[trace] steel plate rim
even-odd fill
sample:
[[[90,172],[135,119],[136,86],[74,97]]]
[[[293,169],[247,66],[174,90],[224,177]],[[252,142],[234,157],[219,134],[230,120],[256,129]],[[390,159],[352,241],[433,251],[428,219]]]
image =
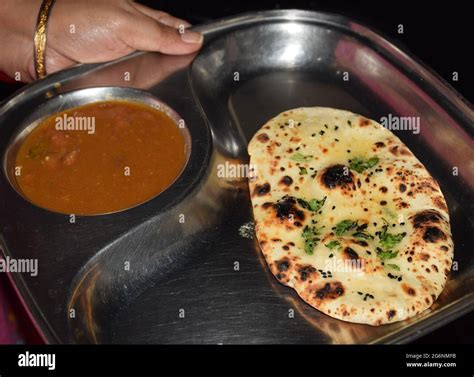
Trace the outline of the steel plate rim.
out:
[[[448,83],[417,58],[383,34],[358,22],[353,22],[346,17],[329,13],[298,10],[273,10],[271,11],[251,12],[229,17],[191,28],[203,33],[205,37],[215,32],[225,30],[242,23],[250,25],[258,22],[283,21],[302,21],[312,22],[317,21],[344,29],[368,39],[380,47],[392,57],[402,57],[406,64],[412,66],[416,72],[421,72],[422,81],[431,86],[449,102],[449,106],[465,118],[473,130],[474,115],[471,104]],[[17,103],[24,97],[47,89],[54,90],[54,84],[65,79],[93,71],[97,69],[147,52],[135,52],[120,59],[106,63],[80,64],[63,71],[52,74],[43,79],[30,84],[16,92],[6,100],[0,110],[0,119]],[[413,326],[420,327],[421,333],[416,336],[403,335],[398,339],[395,334],[390,334],[379,340],[380,342],[397,343],[405,343],[415,339],[427,332],[427,324],[423,324],[430,318],[428,317]],[[445,312],[447,317],[454,307],[462,306],[465,310],[460,315],[466,314],[474,308],[469,306],[474,300],[474,296],[468,294],[443,309],[440,313]],[[355,25],[361,26],[358,30],[351,29]],[[41,326],[43,332],[45,327]]]

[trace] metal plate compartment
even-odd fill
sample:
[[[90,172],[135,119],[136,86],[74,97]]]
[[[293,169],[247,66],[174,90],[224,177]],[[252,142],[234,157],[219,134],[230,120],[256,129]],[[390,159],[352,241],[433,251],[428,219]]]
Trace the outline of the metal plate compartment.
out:
[[[110,63],[78,66],[30,85],[8,101],[0,111],[0,150],[4,159],[11,140],[31,122],[31,114],[47,109],[57,111],[52,100],[62,109],[73,106],[77,90],[104,87],[124,87],[138,90],[165,103],[184,119],[190,137],[191,152],[188,164],[179,178],[167,191],[139,206],[111,215],[78,217],[72,225],[68,217],[38,208],[23,199],[11,186],[4,171],[0,177],[0,245],[5,255],[14,258],[39,258],[39,275],[11,274],[15,284],[39,328],[50,343],[241,343],[381,343],[408,342],[454,319],[473,308],[474,300],[473,212],[474,160],[472,139],[474,118],[471,106],[424,66],[379,35],[359,24],[339,16],[305,11],[269,11],[238,16],[198,27],[205,35],[205,45],[197,56],[174,57],[150,53],[138,53]],[[331,318],[309,307],[290,289],[280,285],[268,270],[254,238],[241,236],[241,226],[253,221],[246,178],[219,177],[218,168],[248,163],[246,150],[249,139],[264,122],[282,111],[301,106],[326,106],[349,110],[376,120],[387,115],[420,117],[420,133],[395,131],[439,182],[449,206],[455,246],[456,270],[452,271],[446,289],[429,311],[407,321],[376,327],[348,323]],[[109,89],[89,89],[90,101],[97,100],[95,94]]]

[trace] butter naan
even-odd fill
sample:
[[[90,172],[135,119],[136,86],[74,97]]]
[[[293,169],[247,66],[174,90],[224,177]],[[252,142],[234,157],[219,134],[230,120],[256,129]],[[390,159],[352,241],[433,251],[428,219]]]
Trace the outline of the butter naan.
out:
[[[254,170],[253,178],[249,181],[257,238],[270,270],[281,283],[293,288],[308,304],[332,317],[351,322],[378,325],[402,320],[416,315],[430,307],[443,290],[452,265],[453,248],[448,209],[439,185],[422,164],[398,137],[378,123],[351,112],[329,108],[315,107],[285,111],[269,121],[256,133],[249,144],[250,165]]]

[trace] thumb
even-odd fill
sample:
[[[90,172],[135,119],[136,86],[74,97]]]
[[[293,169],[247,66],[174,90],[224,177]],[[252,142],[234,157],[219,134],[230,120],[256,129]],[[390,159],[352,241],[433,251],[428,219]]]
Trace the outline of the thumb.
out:
[[[135,19],[129,26],[123,29],[122,40],[131,47],[138,50],[153,51],[176,55],[188,54],[196,51],[201,47],[203,40],[202,34],[185,29],[179,30],[163,24],[147,16],[142,16],[139,20]]]

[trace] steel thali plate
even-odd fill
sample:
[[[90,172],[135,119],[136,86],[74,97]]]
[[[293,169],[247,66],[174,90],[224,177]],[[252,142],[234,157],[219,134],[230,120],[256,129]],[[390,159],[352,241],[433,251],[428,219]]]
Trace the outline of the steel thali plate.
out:
[[[292,10],[246,14],[197,27],[205,36],[205,47],[195,56],[176,57],[140,52],[110,63],[78,66],[30,85],[8,101],[0,111],[0,147],[6,163],[10,141],[31,123],[31,114],[49,113],[74,106],[79,98],[112,98],[119,96],[134,99],[154,97],[174,110],[185,122],[190,138],[190,158],[182,174],[168,190],[140,206],[109,215],[77,217],[72,225],[67,216],[39,209],[22,198],[11,186],[5,173],[0,176],[0,245],[6,257],[39,259],[39,275],[12,274],[13,281],[48,343],[208,343],[212,344],[313,343],[401,343],[410,341],[470,311],[474,303],[474,271],[472,213],[474,176],[472,139],[473,107],[426,67],[375,32],[342,16]],[[246,178],[220,176],[219,169],[248,163],[247,143],[258,128],[267,120],[282,111],[301,106],[327,106],[349,110],[377,120],[388,115],[420,118],[420,132],[395,131],[439,182],[449,206],[455,246],[456,269],[451,273],[446,289],[430,310],[410,320],[377,327],[347,323],[329,317],[308,306],[290,289],[279,284],[267,268],[254,237],[242,231],[242,226],[253,221]]]

